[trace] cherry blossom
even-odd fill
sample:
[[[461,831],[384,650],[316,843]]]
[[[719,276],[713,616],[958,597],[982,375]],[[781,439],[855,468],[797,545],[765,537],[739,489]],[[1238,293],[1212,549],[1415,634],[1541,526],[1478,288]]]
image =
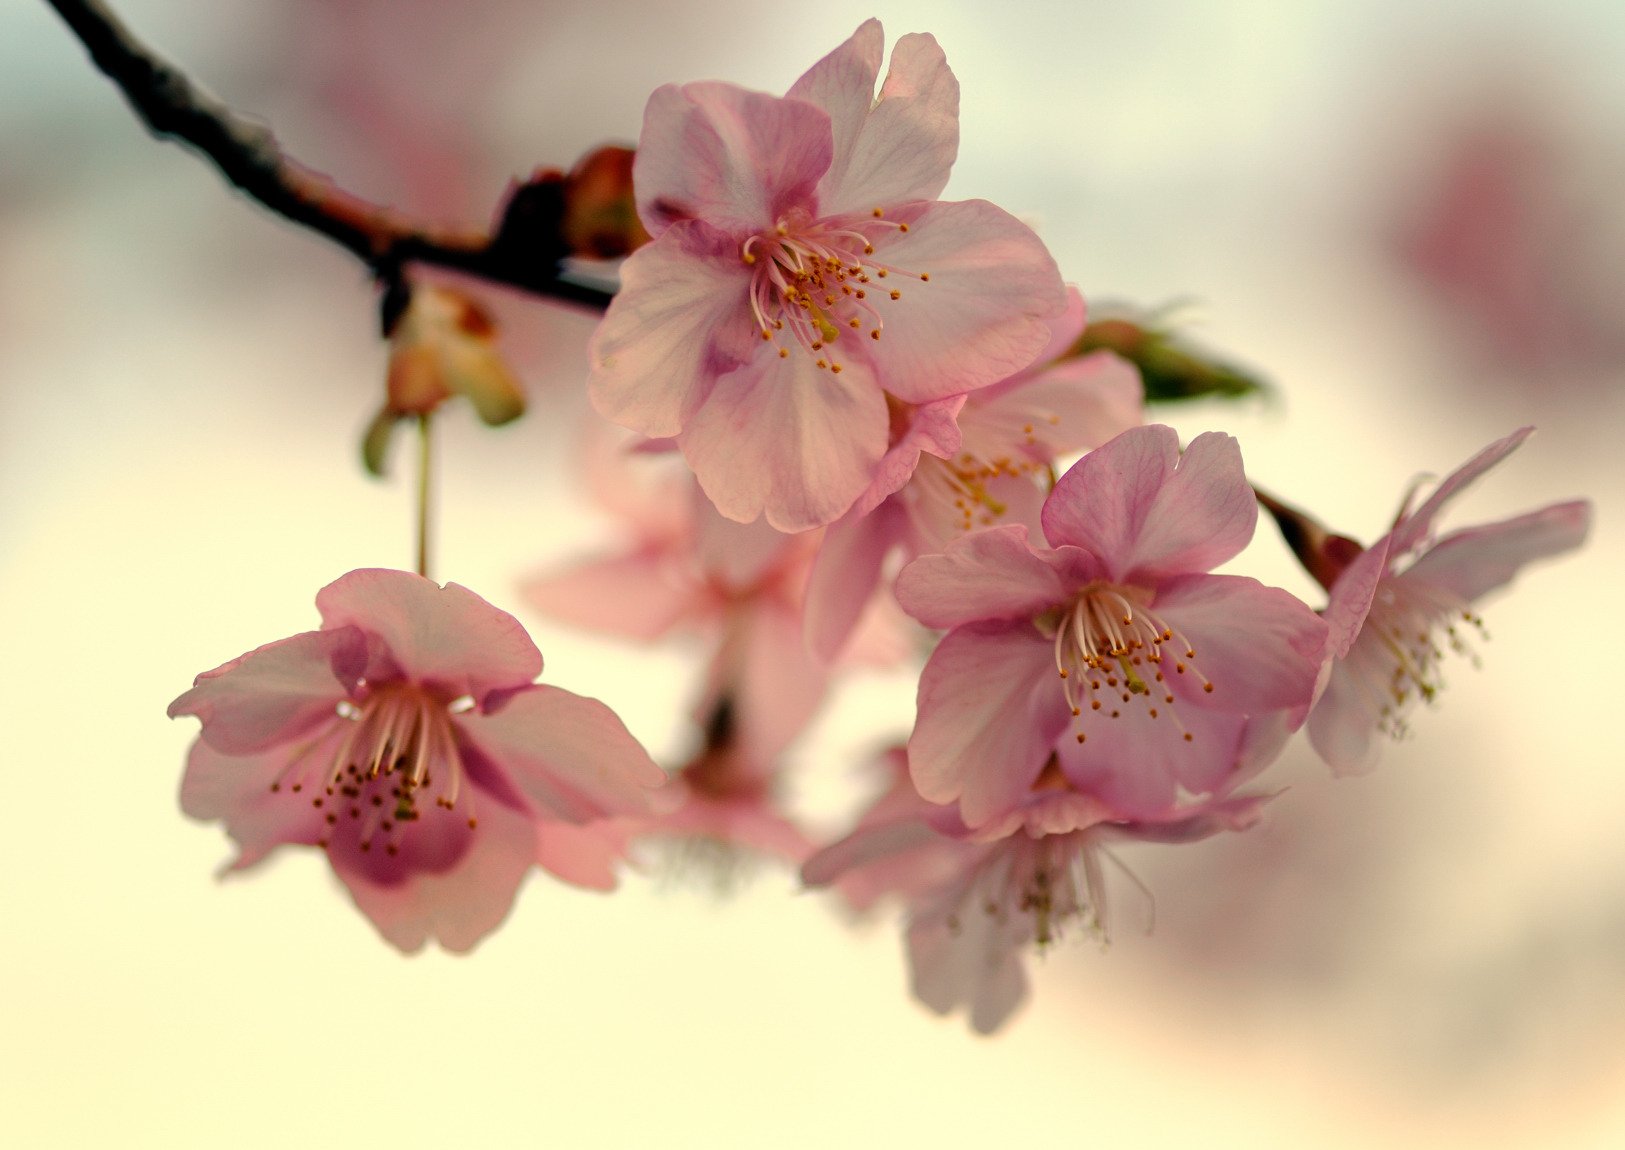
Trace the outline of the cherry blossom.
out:
[[[806,624],[809,644],[826,661],[837,655],[881,581],[888,559],[899,551],[905,561],[938,551],[968,531],[1006,523],[1024,523],[1037,533],[1041,504],[1057,458],[1096,445],[1143,421],[1142,388],[1138,374],[1129,363],[1106,351],[1080,357],[1070,354],[1085,329],[1086,308],[1080,292],[1070,287],[1068,311],[1050,324],[1051,339],[1029,366],[1005,380],[975,392],[911,408],[894,402],[894,419],[903,425],[872,483],[848,513],[828,528],[809,582]]]
[[[1344,546],[1327,549],[1323,557],[1332,565],[1325,618],[1330,626],[1328,676],[1306,724],[1311,743],[1336,774],[1368,771],[1378,758],[1377,732],[1399,737],[1406,731],[1406,715],[1419,699],[1431,703],[1443,685],[1440,670],[1446,648],[1470,656],[1470,634],[1483,628],[1473,606],[1481,597],[1508,584],[1525,564],[1575,549],[1585,541],[1591,522],[1591,504],[1583,500],[1561,503],[1503,521],[1433,537],[1433,522],[1453,498],[1521,445],[1534,430],[1527,427],[1489,445],[1440,482],[1426,500],[1413,511],[1407,497],[1389,533],[1363,551],[1334,536]]]
[[[1273,754],[1245,718],[1307,705],[1325,645],[1326,625],[1294,596],[1245,577],[1206,573],[1242,550],[1254,532],[1257,510],[1234,439],[1214,432],[1198,436],[1181,455],[1175,433],[1165,426],[1130,429],[1085,457],[1062,477],[1041,509],[1047,547],[1032,545],[1023,524],[981,530],[905,567],[896,586],[901,607],[927,626],[949,629],[923,669],[909,754],[914,781],[927,800],[958,803],[968,826],[983,827],[1021,801],[1053,754],[1068,781],[1129,817],[1146,817],[1167,809],[1179,793],[1218,794]]]
[[[587,446],[583,465],[593,494],[622,523],[624,542],[603,554],[580,560],[525,581],[524,593],[530,604],[551,618],[601,634],[645,643],[681,633],[702,638],[708,649],[702,688],[694,708],[696,721],[703,730],[724,698],[730,707],[732,739],[750,762],[772,763],[813,718],[826,693],[832,670],[811,657],[800,635],[804,590],[817,539],[784,535],[763,522],[741,524],[721,517],[687,474],[659,467],[660,460],[613,449],[607,442],[593,442]]]
[[[809,886],[836,886],[865,907],[883,895],[901,896],[907,907],[906,941],[914,996],[939,1015],[966,1008],[972,1028],[985,1035],[999,1028],[1029,995],[1023,956],[1030,949],[1042,950],[1073,928],[1109,941],[1110,925],[1102,862],[1112,843],[1129,841],[1194,842],[1224,830],[1244,830],[1257,821],[1264,796],[1219,797],[1138,817],[1129,817],[1069,783],[1053,756],[1030,791],[1002,818],[976,831],[966,825],[954,810],[923,801],[901,774],[850,835],[807,860],[802,875]]]
[[[604,819],[659,810],[665,776],[604,704],[535,682],[543,659],[518,622],[454,582],[443,586],[399,570],[357,570],[328,585],[316,596],[323,627],[260,647],[197,678],[195,685],[170,705],[169,715],[196,715],[204,725],[188,759],[180,803],[193,818],[221,820],[240,850],[229,871],[253,867],[281,844],[319,845],[361,909],[389,942],[413,952],[432,937],[450,951],[468,951],[506,917],[524,875],[534,863],[575,884],[609,890],[622,846],[620,833]]]
[[[985,387],[1025,367],[1047,340],[1045,320],[1063,310],[1065,298],[1056,265],[1029,228],[986,201],[939,202],[958,144],[958,86],[932,36],[902,37],[876,97],[884,34],[872,19],[779,98],[715,81],[662,87],[650,98],[633,173],[640,216],[653,239],[622,266],[622,286],[591,344],[593,402],[610,419],[650,437],[674,437],[705,491],[726,517],[748,522],[762,515],[778,530],[801,531],[838,519],[870,484],[888,448],[888,397],[914,405]]]

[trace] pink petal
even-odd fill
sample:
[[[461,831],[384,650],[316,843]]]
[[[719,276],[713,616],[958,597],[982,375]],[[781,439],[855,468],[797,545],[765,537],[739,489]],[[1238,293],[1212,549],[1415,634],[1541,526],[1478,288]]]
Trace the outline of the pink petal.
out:
[[[535,823],[536,850],[535,862],[560,879],[583,888],[606,891],[612,890],[618,885],[617,866],[624,858],[626,831],[620,820],[607,820],[582,826],[546,820]]]
[[[675,436],[706,397],[715,378],[762,352],[748,300],[750,278],[740,260],[737,245],[702,222],[680,223],[630,256],[621,266],[621,287],[589,344],[589,359],[594,369],[588,393],[596,409],[611,421],[651,437]]]
[[[410,572],[363,568],[343,576],[317,593],[317,604],[327,630],[353,626],[384,645],[383,663],[377,651],[368,675],[375,678],[394,672],[443,691],[450,697],[469,695],[479,700],[490,692],[530,684],[542,671],[542,657],[518,620],[454,582],[442,586]]]
[[[885,325],[881,339],[863,342],[886,390],[906,402],[921,403],[984,387],[1028,367],[1050,338],[1048,320],[1064,311],[1067,296],[1053,260],[1034,232],[1014,217],[984,200],[955,203],[918,203],[887,210],[887,221],[909,224],[908,232],[888,231],[871,219],[853,216],[850,223],[871,237],[876,262],[899,270],[882,281],[901,293],[899,299],[879,302]],[[928,274],[928,283],[909,277]]]
[[[809,355],[795,354],[784,360],[773,356],[723,377],[680,436],[680,444],[703,489],[724,516],[746,523],[764,513],[771,526],[786,533],[807,530],[839,519],[868,484],[886,448],[888,420],[883,396],[859,364],[852,364],[840,375],[816,368]]]
[[[870,20],[845,44],[820,62],[791,89],[790,96],[811,101],[829,112],[835,136],[834,160],[819,187],[820,208],[826,215],[911,201],[935,199],[946,185],[958,145],[958,85],[935,38],[920,34],[904,35],[894,47],[889,71],[876,102],[873,89],[880,62],[882,35],[879,21]]]
[[[1381,581],[1387,575],[1390,537],[1386,536],[1370,548],[1360,553],[1343,569],[1332,586],[1323,616],[1328,625],[1328,654],[1340,659],[1346,655],[1363,627]]]
[[[1144,706],[1123,706],[1117,718],[1086,710],[1079,727],[1087,740],[1079,745],[1073,736],[1062,733],[1056,744],[1062,770],[1072,785],[1097,797],[1121,817],[1154,818],[1175,807],[1181,790],[1197,795],[1230,790],[1230,776],[1238,765],[1245,717],[1177,704],[1160,707],[1158,717],[1153,720]]]
[[[830,671],[806,649],[799,613],[783,605],[765,602],[751,613],[743,653],[743,662],[734,685],[740,750],[747,760],[759,763],[774,763],[812,720],[825,698]]]
[[[912,410],[906,427],[884,455],[869,486],[854,503],[850,514],[866,515],[888,497],[902,490],[916,472],[922,453],[929,453],[940,458],[950,458],[960,450],[963,440],[957,419],[965,405],[966,396],[958,395],[924,404]]]
[[[229,870],[242,870],[257,864],[276,847],[285,843],[315,844],[325,836],[324,812],[312,807],[308,799],[285,788],[273,793],[270,788],[291,762],[297,748],[279,747],[263,753],[239,756],[221,753],[200,738],[190,750],[180,792],[180,807],[190,818],[220,821],[239,848],[239,855],[230,865]],[[330,731],[318,738],[308,752],[313,764],[326,765],[336,753],[343,733],[336,721]]]
[[[1397,557],[1405,555],[1428,536],[1433,520],[1449,501],[1462,492],[1466,487],[1517,449],[1534,431],[1534,427],[1524,427],[1484,448],[1442,481],[1415,512],[1403,518],[1392,533],[1391,554]]]
[[[983,619],[1026,619],[1064,603],[1098,572],[1090,556],[1075,549],[1039,552],[1028,543],[1027,527],[1017,524],[974,532],[953,542],[942,554],[922,556],[904,568],[896,583],[896,597],[905,611],[929,628],[948,628]]]
[[[386,940],[404,952],[416,952],[432,937],[447,950],[461,954],[470,950],[501,923],[511,909],[520,884],[536,855],[534,824],[527,815],[491,801],[481,809],[478,830],[466,833],[467,845],[453,867],[436,873],[405,868],[390,882],[375,869],[372,856],[330,849],[335,872],[348,888],[356,904]]]
[[[602,703],[553,687],[539,684],[514,692],[496,713],[467,712],[454,718],[466,757],[483,758],[491,771],[508,779],[535,807],[553,817],[577,824],[615,815],[651,813],[664,799],[653,792],[665,782],[664,774],[611,710]]]
[[[1312,696],[1326,646],[1327,626],[1311,609],[1286,591],[1265,586],[1248,577],[1218,575],[1190,575],[1163,583],[1151,608],[1177,633],[1189,642],[1196,654],[1186,661],[1197,674],[1169,675],[1170,689],[1202,707],[1255,714],[1306,705]],[[1203,679],[1213,684],[1211,693],[1202,688]]]
[[[674,556],[658,551],[643,551],[634,554],[581,563],[559,573],[526,581],[521,592],[533,607],[554,619],[593,631],[646,642],[661,637],[695,608],[697,591],[693,575]]]
[[[1110,352],[1103,351],[1061,362],[994,400],[999,408],[1029,413],[1026,421],[1034,430],[1030,454],[1052,460],[1103,443],[1144,422],[1143,385],[1137,368]],[[974,393],[979,400],[965,418],[976,418],[975,412],[986,409],[980,400],[990,389]]]
[[[1458,531],[1438,541],[1400,577],[1447,588],[1467,603],[1510,582],[1524,564],[1570,551],[1584,543],[1590,528],[1592,509],[1588,500],[1553,505],[1503,522]]]
[[[810,103],[762,94],[719,81],[658,88],[647,106],[633,171],[639,215],[653,237],[675,222],[702,219],[739,242],[752,233],[771,230],[790,206],[812,203],[815,187],[830,165],[833,147],[829,114]]]
[[[1257,518],[1256,501],[1243,471],[1238,445],[1231,436],[1207,432],[1195,438],[1181,456],[1175,431],[1161,424],[1129,430],[1086,456],[1061,478],[1044,506],[1044,532],[1052,545],[1073,544],[1099,556],[1113,581],[1145,583],[1180,573],[1208,571],[1239,553],[1251,538]]]
[[[335,717],[335,708],[365,668],[366,650],[362,633],[349,627],[298,634],[263,646],[217,668],[198,675],[193,688],[171,702],[168,716],[195,715],[203,721],[203,737],[218,751],[232,755],[251,755],[297,739]]]
[[[1366,643],[1356,642],[1346,657],[1333,663],[1325,688],[1308,717],[1306,728],[1311,745],[1337,776],[1344,776],[1366,773],[1376,765],[1380,745],[1376,737],[1383,703],[1389,689],[1388,669],[1392,661],[1373,657],[1380,639],[1368,636]]]
[[[1025,621],[1016,624],[978,623],[951,631],[939,644],[924,668],[918,690],[916,723],[908,745],[911,775],[920,794],[930,802],[947,803],[959,798],[965,822],[974,827],[993,819],[1023,799],[1070,719],[1052,656],[1051,643]]]
[[[999,1028],[1028,996],[1028,985],[1020,956],[1025,941],[1009,915],[985,913],[974,893],[956,889],[912,917],[906,936],[911,972],[911,987],[916,998],[935,1012],[944,1016],[962,1005],[969,1008],[971,1026],[980,1034],[990,1034]]]
[[[695,483],[690,491],[695,507],[692,518],[695,525],[694,549],[699,567],[711,579],[731,590],[746,593],[753,592],[775,567],[791,561],[806,542],[792,542],[792,537],[774,529],[767,521],[741,523],[721,515]]]
[[[908,528],[903,509],[888,500],[866,516],[852,512],[827,528],[810,576],[806,592],[804,623],[807,644],[813,653],[826,662],[833,661],[845,645],[881,583],[882,569],[886,557]]]
[[[1249,795],[1205,803],[1193,811],[1181,812],[1177,817],[1134,822],[1122,828],[1123,836],[1134,840],[1172,844],[1182,844],[1200,841],[1222,831],[1239,832],[1252,828],[1262,817],[1262,807],[1274,796],[1262,795]]]

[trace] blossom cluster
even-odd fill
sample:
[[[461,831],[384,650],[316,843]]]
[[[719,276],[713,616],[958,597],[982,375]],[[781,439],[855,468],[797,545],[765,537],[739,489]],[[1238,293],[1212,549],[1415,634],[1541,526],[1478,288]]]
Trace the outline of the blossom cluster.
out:
[[[321,848],[361,910],[396,947],[468,950],[503,920],[532,864],[576,885],[607,890],[648,841],[700,842],[779,860],[862,911],[886,900],[901,905],[915,994],[938,1013],[964,1008],[977,1031],[999,1028],[1028,993],[1022,956],[1071,932],[1110,933],[1102,860],[1114,842],[1186,844],[1255,824],[1272,794],[1260,780],[1298,729],[1336,773],[1369,769],[1385,734],[1401,734],[1416,703],[1436,697],[1447,650],[1467,650],[1479,599],[1509,583],[1525,564],[1579,547],[1590,524],[1583,500],[1438,537],[1434,527],[1450,500],[1529,437],[1523,428],[1476,454],[1367,548],[1252,488],[1235,438],[1149,423],[1137,365],[1087,339],[1088,309],[1029,226],[986,201],[941,201],[958,145],[958,84],[932,36],[900,38],[882,81],[882,27],[870,20],[779,97],[715,81],[663,87],[650,98],[631,176],[644,242],[620,267],[620,288],[590,343],[590,396],[597,411],[637,438],[589,453],[594,495],[623,523],[621,546],[523,584],[528,605],[556,621],[643,644],[684,633],[704,647],[691,754],[665,772],[604,704],[537,682],[543,660],[517,620],[459,586],[400,571],[355,570],[318,593],[321,628],[269,644],[204,674],[169,709],[203,721],[181,788],[186,813],[222,822],[250,868],[283,843]],[[886,788],[848,833],[829,842],[794,818],[783,781],[798,741],[847,666],[907,663],[926,647],[911,734],[882,757]],[[463,394],[495,421],[521,406],[481,310],[438,288],[404,310],[381,430]],[[1263,502],[1326,597],[1317,604],[1224,568],[1252,542]]]

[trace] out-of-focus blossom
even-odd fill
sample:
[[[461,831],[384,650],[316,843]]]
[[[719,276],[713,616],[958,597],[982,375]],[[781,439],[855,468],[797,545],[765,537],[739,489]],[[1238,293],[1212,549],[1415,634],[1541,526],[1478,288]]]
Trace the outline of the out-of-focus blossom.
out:
[[[398,421],[414,416],[426,416],[455,395],[468,399],[483,422],[494,427],[518,418],[525,409],[525,395],[496,344],[496,328],[486,310],[468,296],[451,288],[419,283],[409,289],[410,295],[391,330],[386,403],[365,434],[362,457],[369,471],[381,475],[392,430]]]
[[[880,583],[889,557],[899,551],[905,561],[940,550],[968,531],[1006,523],[1025,523],[1036,534],[1043,497],[1057,458],[1103,442],[1143,421],[1142,388],[1134,368],[1108,352],[1078,357],[1070,353],[1085,325],[1085,302],[1074,287],[1065,314],[1051,324],[1051,340],[1029,366],[1008,379],[972,393],[914,407],[893,403],[894,419],[903,426],[873,482],[848,513],[828,528],[809,583],[806,626],[809,644],[822,658],[831,659],[839,652]]]
[[[814,844],[782,807],[781,763],[753,759],[736,738],[733,705],[726,699],[719,700],[705,728],[703,747],[672,777],[683,801],[670,812],[629,826],[631,840],[653,840],[665,848],[672,871],[683,877],[698,871],[722,892],[732,887],[757,859],[771,859],[799,866],[812,852]]]
[[[203,720],[182,784],[181,807],[195,818],[221,820],[241,850],[230,870],[252,867],[285,842],[320,846],[361,909],[390,943],[411,952],[433,937],[449,950],[467,951],[501,922],[533,863],[579,885],[609,890],[622,845],[618,831],[602,820],[657,811],[665,776],[605,705],[535,681],[542,658],[517,621],[457,584],[441,585],[399,570],[358,570],[341,578],[317,594],[323,628],[271,643],[204,674],[168,710]]]
[[[1253,534],[1257,510],[1234,439],[1214,432],[1196,437],[1182,455],[1173,429],[1157,425],[1130,430],[1086,456],[1062,477],[1041,510],[1047,547],[1031,545],[1025,525],[998,527],[974,533],[907,566],[899,577],[896,596],[904,609],[927,626],[949,629],[923,670],[909,755],[914,781],[927,800],[958,803],[967,825],[985,826],[1022,801],[1053,754],[1069,782],[1126,817],[1150,817],[1171,807],[1178,793],[1215,794],[1234,788],[1236,777],[1266,762],[1277,748],[1266,724],[1248,724],[1247,717],[1307,706],[1325,645],[1326,624],[1292,595],[1249,578],[1206,573],[1240,552]]]
[[[888,893],[900,896],[907,905],[906,939],[915,997],[940,1015],[965,1007],[973,1028],[984,1035],[998,1029],[1026,998],[1029,987],[1021,955],[1030,948],[1044,948],[1073,926],[1108,939],[1109,923],[1100,855],[1113,841],[1193,842],[1223,830],[1242,830],[1256,822],[1262,796],[1217,798],[1137,817],[1127,817],[1092,795],[1072,787],[1053,758],[1020,803],[983,829],[969,829],[952,809],[927,803],[902,784],[882,797],[851,835],[809,859],[802,872],[808,885],[850,887],[864,904]]]
[[[1460,530],[1435,539],[1433,523],[1448,502],[1527,439],[1534,429],[1524,428],[1486,447],[1440,483],[1414,512],[1407,497],[1389,533],[1366,550],[1352,552],[1340,538],[1327,604],[1329,674],[1306,725],[1311,743],[1337,774],[1356,773],[1373,767],[1378,753],[1377,732],[1398,736],[1406,730],[1405,715],[1418,699],[1431,702],[1442,686],[1440,668],[1445,648],[1468,654],[1465,632],[1482,627],[1471,606],[1482,596],[1509,583],[1524,564],[1573,550],[1586,540],[1592,511],[1588,500],[1565,502],[1497,523]]]
[[[687,475],[670,470],[641,485],[634,465],[659,461],[593,449],[586,464],[595,496],[626,524],[630,539],[614,553],[528,580],[523,592],[531,604],[551,618],[598,633],[644,642],[683,632],[700,636],[711,648],[695,715],[703,729],[725,699],[730,710],[731,738],[750,762],[773,763],[813,717],[827,689],[831,671],[809,655],[801,635],[801,613],[807,574],[817,542],[815,537],[782,535],[763,522],[742,524],[722,518]]]
[[[639,213],[654,241],[635,252],[622,268],[622,286],[594,339],[592,399],[605,416],[650,437],[674,437],[707,494],[726,517],[748,522],[763,514],[779,530],[800,531],[840,517],[872,481],[888,447],[888,396],[915,405],[975,390],[1024,368],[1046,341],[1045,320],[1063,310],[1064,294],[1054,262],[1027,226],[985,201],[938,202],[957,149],[958,86],[934,38],[917,34],[901,38],[876,98],[884,35],[872,19],[779,98],[716,82],[661,87],[649,101],[635,167]]]

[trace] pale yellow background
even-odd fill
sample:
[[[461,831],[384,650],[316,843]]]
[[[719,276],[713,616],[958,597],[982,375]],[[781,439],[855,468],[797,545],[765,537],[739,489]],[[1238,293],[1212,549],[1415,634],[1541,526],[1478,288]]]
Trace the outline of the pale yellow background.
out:
[[[174,791],[195,724],[162,715],[198,671],[315,623],[314,591],[349,568],[410,562],[406,485],[364,480],[353,461],[382,376],[371,291],[354,262],[233,197],[191,156],[148,140],[41,2],[5,0],[0,17],[0,788],[0,1142],[7,1146],[282,1146],[826,1147],[834,1146],[1611,1147],[1625,1142],[1625,882],[1622,692],[1621,347],[1519,373],[1475,352],[1391,258],[1392,223],[1423,189],[1458,112],[1488,99],[1542,108],[1557,141],[1559,202],[1580,204],[1570,251],[1591,306],[1618,311],[1625,254],[1625,10],[1614,3],[887,4],[888,32],[935,31],[964,85],[963,147],[950,196],[986,196],[1032,219],[1085,293],[1154,303],[1194,297],[1198,334],[1279,381],[1279,405],[1179,412],[1181,432],[1237,432],[1254,478],[1366,540],[1378,534],[1413,473],[1443,470],[1525,421],[1542,433],[1456,508],[1458,525],[1589,492],[1599,508],[1593,545],[1489,606],[1483,672],[1449,666],[1450,691],[1372,778],[1332,783],[1300,746],[1270,776],[1284,787],[1265,828],[1227,842],[1123,856],[1157,894],[1157,933],[1137,933],[1146,908],[1127,881],[1115,884],[1124,927],[1109,952],[1076,942],[1036,965],[1036,1000],[994,1041],[912,1004],[892,924],[856,931],[771,869],[733,900],[635,875],[610,899],[532,880],[510,922],[471,958],[400,957],[381,943],[312,855],[282,857],[252,877],[216,884],[225,837],[178,814]],[[293,151],[370,196],[400,195],[390,149],[330,107],[317,79],[380,71],[476,145],[465,201],[477,221],[507,176],[637,131],[645,94],[662,81],[720,77],[779,91],[872,12],[864,6],[645,3],[393,4],[365,38],[337,39],[324,2],[129,0],[129,21],[231,102],[273,124]],[[521,613],[515,579],[608,536],[571,486],[568,433],[580,411],[586,319],[530,310],[537,417],[497,435],[446,419],[438,571]],[[662,757],[681,747],[686,659],[583,640],[528,616],[555,683],[605,698]],[[837,821],[876,741],[907,732],[911,683],[875,680],[839,700],[798,755],[807,809]],[[1308,592],[1266,525],[1242,569]]]

